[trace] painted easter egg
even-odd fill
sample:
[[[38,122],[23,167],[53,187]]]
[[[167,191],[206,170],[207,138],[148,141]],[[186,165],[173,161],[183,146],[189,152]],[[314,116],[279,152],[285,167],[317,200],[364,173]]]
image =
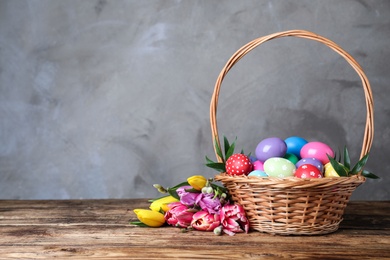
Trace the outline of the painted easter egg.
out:
[[[294,176],[298,178],[322,178],[322,175],[318,168],[313,165],[309,164],[304,164],[302,165],[296,169]]]
[[[321,171],[319,172],[323,173],[324,169],[324,166],[321,161],[315,158],[303,158],[297,162],[296,165],[297,168],[301,166],[302,165],[306,164],[310,164],[316,167]]]
[[[330,162],[326,164],[325,164],[324,168],[325,170],[324,177],[340,177],[338,173],[336,172],[334,168],[331,164]]]
[[[334,153],[332,149],[326,144],[321,142],[309,142],[303,146],[300,152],[301,159],[302,158],[314,158],[319,160],[324,165],[329,162],[329,160],[327,156],[327,154],[332,157],[334,157]]]
[[[297,163],[299,159],[298,158],[295,154],[290,153],[286,153],[284,157],[283,158],[287,159],[293,163],[294,164],[296,164]]]
[[[225,164],[226,169],[226,173],[230,175],[246,175],[250,173],[253,169],[253,165],[252,164],[247,156],[243,154],[232,154],[226,161],[226,166]]]
[[[255,170],[259,170],[263,171],[264,169],[263,164],[264,163],[258,160],[257,160],[253,162],[253,169]]]
[[[284,158],[278,157],[274,157],[267,159],[264,163],[264,172],[268,174],[268,176],[273,177],[277,177],[281,178],[293,176],[295,172],[296,168],[294,164],[290,161]]]
[[[264,171],[259,170],[255,170],[248,174],[248,176],[266,177],[268,177],[268,176]]]
[[[275,137],[272,137],[264,139],[257,145],[255,152],[257,159],[261,161],[261,162],[265,162],[268,159],[274,157],[282,157],[285,155],[287,148],[286,143],[282,139]]]
[[[287,151],[285,152],[290,153],[296,155],[299,159],[300,157],[300,151],[303,146],[308,143],[308,141],[301,137],[296,136],[293,136],[289,137],[284,140],[287,146]]]

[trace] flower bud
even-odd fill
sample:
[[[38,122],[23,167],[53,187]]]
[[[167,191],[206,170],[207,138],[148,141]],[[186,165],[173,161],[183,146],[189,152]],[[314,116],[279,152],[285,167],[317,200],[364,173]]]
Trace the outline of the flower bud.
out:
[[[161,210],[165,212],[166,212],[169,210],[168,205],[170,203],[178,201],[177,199],[172,196],[169,195],[156,200],[152,202],[149,208],[154,211],[160,212],[159,211]]]
[[[154,186],[160,193],[164,193],[163,194],[168,192],[166,189],[159,184],[153,184],[153,188]]]
[[[188,178],[187,181],[193,188],[197,190],[201,190],[202,188],[206,186],[207,179],[204,177],[200,175],[195,175]]]
[[[207,187],[207,189],[206,193],[209,194],[213,193],[213,191],[214,191],[212,187]]]
[[[219,236],[220,235],[222,234],[222,226],[217,226],[219,227],[214,228],[213,233],[214,231],[214,234]]]
[[[164,215],[158,212],[150,210],[144,209],[134,209],[134,212],[139,220],[140,221],[146,225],[152,227],[158,227],[162,226],[165,222],[165,220]]]

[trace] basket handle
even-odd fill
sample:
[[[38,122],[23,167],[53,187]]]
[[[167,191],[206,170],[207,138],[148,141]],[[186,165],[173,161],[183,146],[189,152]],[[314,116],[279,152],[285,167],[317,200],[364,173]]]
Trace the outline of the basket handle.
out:
[[[361,67],[352,56],[331,40],[308,31],[302,30],[292,30],[275,33],[255,39],[243,46],[237,51],[233,55],[224,66],[217,79],[211,101],[210,106],[210,119],[214,150],[219,163],[223,161],[219,156],[216,149],[215,143],[220,144],[218,132],[216,115],[220,88],[223,80],[225,76],[232,67],[242,58],[248,53],[258,46],[270,40],[290,36],[308,39],[320,42],[326,45],[342,56],[355,70],[361,79],[364,91],[366,104],[366,122],[360,158],[361,158],[370,151],[372,144],[374,132],[373,99],[372,92],[369,81]]]

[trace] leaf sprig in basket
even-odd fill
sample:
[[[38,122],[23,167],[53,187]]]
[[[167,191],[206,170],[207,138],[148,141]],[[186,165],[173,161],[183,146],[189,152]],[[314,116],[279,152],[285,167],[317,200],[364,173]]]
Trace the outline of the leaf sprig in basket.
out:
[[[234,153],[235,145],[237,138],[230,144],[225,135],[224,138],[224,153],[223,155],[222,150],[219,144],[216,139],[214,140],[216,149],[216,152],[218,155],[222,160],[222,162],[216,162],[207,157],[208,156],[205,157],[207,162],[206,165],[207,166],[211,168],[221,172],[225,172],[226,170],[225,163],[226,165],[226,160]]]
[[[369,153],[368,153],[364,156],[351,168],[351,162],[349,154],[347,147],[344,147],[343,162],[342,164],[341,156],[339,153],[339,158],[335,159],[328,155],[329,160],[331,165],[336,173],[341,177],[350,177],[354,175],[358,175],[360,172],[362,176],[363,176],[367,178],[376,179],[380,178],[379,177],[373,173],[367,170],[363,169],[369,157]]]
[[[234,153],[237,138],[230,144],[227,138],[224,135],[224,153],[222,153],[222,150],[216,138],[214,141],[217,155],[221,158],[221,162],[217,162],[213,161],[206,156],[206,166],[216,170],[222,173],[226,172],[232,175],[241,175],[245,174],[245,175],[249,174],[252,170],[253,166],[249,158],[250,154],[245,156],[243,148],[240,153]]]

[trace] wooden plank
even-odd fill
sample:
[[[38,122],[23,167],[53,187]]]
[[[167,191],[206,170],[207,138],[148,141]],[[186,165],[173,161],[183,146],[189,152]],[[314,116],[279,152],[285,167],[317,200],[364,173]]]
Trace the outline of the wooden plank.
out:
[[[211,232],[194,231],[182,233],[180,229],[171,227],[153,228],[141,228],[129,224],[129,220],[135,220],[133,208],[147,208],[148,204],[146,200],[99,200],[45,201],[0,201],[0,258],[38,258],[71,257],[77,258],[126,259],[224,259],[240,258],[283,259],[383,259],[390,258],[390,229],[389,224],[390,202],[350,203],[345,214],[345,221],[336,233],[320,236],[274,236],[257,232],[246,234],[238,234],[232,237],[226,235],[216,236]]]

